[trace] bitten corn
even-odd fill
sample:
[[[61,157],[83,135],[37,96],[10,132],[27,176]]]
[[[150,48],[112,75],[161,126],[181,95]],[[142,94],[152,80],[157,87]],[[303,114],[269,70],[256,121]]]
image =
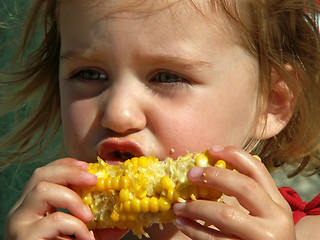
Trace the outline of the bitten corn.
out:
[[[187,174],[188,170],[194,166],[215,166],[224,168],[228,167],[222,159],[218,161],[213,159],[205,152],[203,153],[190,153],[175,160],[168,158],[164,161],[159,161],[153,156],[147,157],[133,158],[115,165],[110,165],[106,163],[98,157],[98,163],[90,164],[89,172],[95,174],[98,178],[97,184],[93,187],[89,189],[78,189],[76,190],[82,198],[84,202],[93,213],[95,219],[87,225],[90,229],[101,228],[112,228],[129,229],[140,238],[144,235],[148,237],[148,235],[143,229],[155,223],[166,223],[174,220],[174,214],[172,208],[173,204],[180,201],[188,201],[202,198],[217,201],[221,200],[222,194],[215,189],[197,186],[188,181]]]

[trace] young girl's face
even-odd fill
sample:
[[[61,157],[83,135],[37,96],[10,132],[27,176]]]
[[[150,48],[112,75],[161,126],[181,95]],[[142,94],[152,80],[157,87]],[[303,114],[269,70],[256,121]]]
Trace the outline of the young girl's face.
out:
[[[202,1],[201,9],[211,17],[206,18],[187,1],[181,1],[163,9],[164,1],[142,1],[139,5],[120,10],[126,1],[72,1],[61,2],[60,25],[61,35],[60,82],[62,114],[66,148],[71,156],[86,161],[95,161],[97,155],[111,162],[135,155],[154,155],[162,159],[168,156],[175,157],[190,151],[202,151],[215,144],[242,146],[254,133],[257,120],[258,70],[257,61],[240,46],[229,29],[231,24],[225,19],[223,14],[212,9]]]

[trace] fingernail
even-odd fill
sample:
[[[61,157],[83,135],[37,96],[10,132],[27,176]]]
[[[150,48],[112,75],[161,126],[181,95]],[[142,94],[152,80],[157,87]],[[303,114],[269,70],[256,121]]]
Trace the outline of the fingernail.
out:
[[[85,180],[91,181],[97,177],[93,174],[85,171],[84,170],[81,174],[81,178]]]
[[[178,216],[175,220],[175,224],[179,227],[181,227],[187,224],[187,223],[186,219],[179,217]]]
[[[76,160],[72,163],[76,166],[82,168],[86,169],[85,170],[89,168],[89,164],[86,162]]]
[[[224,150],[224,146],[222,145],[215,145],[211,147],[211,150],[214,152],[220,152]]]
[[[194,179],[198,178],[202,175],[203,171],[203,168],[201,167],[193,167],[189,170],[189,174],[188,172],[190,178]]]
[[[178,203],[174,204],[173,209],[176,214],[181,211],[182,211],[186,204],[185,202],[181,202],[183,203]]]
[[[90,209],[86,206],[85,205],[83,209],[85,213],[88,217],[93,217],[93,215]]]

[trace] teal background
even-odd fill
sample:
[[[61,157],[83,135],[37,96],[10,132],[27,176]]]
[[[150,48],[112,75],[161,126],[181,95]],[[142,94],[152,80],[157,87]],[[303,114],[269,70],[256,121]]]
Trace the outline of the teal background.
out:
[[[46,164],[50,161],[57,158],[57,155],[53,154],[55,148],[61,140],[61,135],[59,134],[55,140],[46,151],[42,152],[38,159],[31,162],[20,164],[13,164],[2,169],[0,167],[0,240],[4,238],[4,227],[6,215],[19,197],[26,183],[32,174],[35,168]],[[21,36],[21,31],[17,31],[24,20],[25,19],[27,10],[32,2],[31,0],[0,0],[0,71],[9,71],[13,69],[13,60],[18,44],[19,37]],[[15,114],[10,113],[0,118],[0,135],[3,136],[9,132],[12,127],[12,123],[16,120]],[[36,42],[40,40],[39,38]]]

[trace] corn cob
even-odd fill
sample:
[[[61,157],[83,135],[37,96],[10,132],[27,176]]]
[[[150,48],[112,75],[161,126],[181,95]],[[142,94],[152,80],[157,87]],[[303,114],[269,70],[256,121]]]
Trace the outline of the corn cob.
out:
[[[91,163],[88,171],[96,175],[98,178],[97,184],[93,187],[88,189],[75,189],[79,194],[88,208],[92,211],[94,218],[88,225],[88,229],[114,228],[129,229],[140,238],[149,235],[143,230],[155,223],[160,224],[170,222],[175,218],[172,208],[173,203],[201,199],[205,199],[217,201],[221,201],[222,197],[222,193],[214,189],[194,185],[188,180],[187,175],[188,170],[194,166],[206,167],[213,166],[232,169],[222,160],[214,160],[205,152],[203,153],[190,153],[175,160],[168,158],[164,161],[160,161],[153,156],[145,157],[135,157],[124,162],[120,162],[119,165],[110,165],[106,163],[98,156],[98,163]]]

